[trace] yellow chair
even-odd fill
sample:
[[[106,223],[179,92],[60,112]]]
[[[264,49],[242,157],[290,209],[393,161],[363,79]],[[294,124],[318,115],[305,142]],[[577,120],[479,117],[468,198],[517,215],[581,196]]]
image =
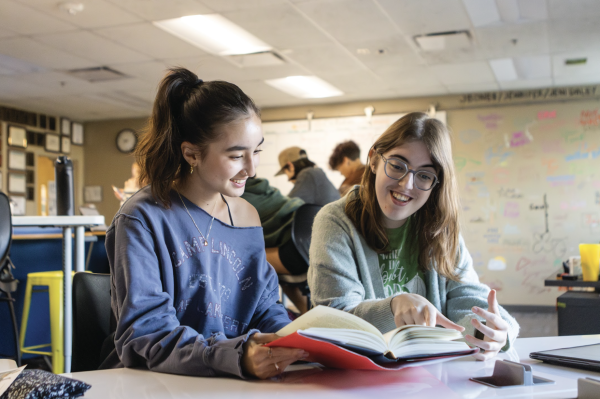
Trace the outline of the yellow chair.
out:
[[[52,357],[52,367],[53,373],[58,374],[64,373],[64,317],[63,310],[64,308],[63,271],[49,271],[45,272],[28,273],[27,277],[27,281],[20,336],[20,348],[22,353],[46,355]],[[45,286],[49,288],[41,290],[35,290],[35,292],[48,292],[49,296],[51,339],[51,343],[25,347],[25,339],[32,294],[34,286]],[[51,352],[40,350],[46,347],[51,347]]]

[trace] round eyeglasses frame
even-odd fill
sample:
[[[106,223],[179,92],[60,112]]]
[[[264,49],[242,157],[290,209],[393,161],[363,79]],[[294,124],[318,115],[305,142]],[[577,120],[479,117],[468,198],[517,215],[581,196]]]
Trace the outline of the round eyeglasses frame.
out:
[[[425,171],[415,170],[409,169],[407,164],[405,162],[398,160],[397,161],[402,164],[406,167],[406,173],[402,176],[400,178],[396,178],[389,175],[387,171],[387,165],[389,160],[380,153],[378,153],[384,162],[384,171],[387,177],[391,178],[391,179],[399,181],[408,175],[408,173],[413,173],[414,183],[415,181],[415,186],[419,189],[423,191],[428,191],[434,188],[439,182],[438,177],[431,172]],[[417,179],[414,178],[417,172],[425,172],[433,175],[434,181],[431,186],[427,189],[423,189],[417,185]]]

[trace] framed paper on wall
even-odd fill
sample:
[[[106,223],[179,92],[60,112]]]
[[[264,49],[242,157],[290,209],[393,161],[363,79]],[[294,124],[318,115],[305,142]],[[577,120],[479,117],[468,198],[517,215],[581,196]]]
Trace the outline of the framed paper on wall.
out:
[[[70,136],[71,134],[71,122],[69,119],[65,118],[61,118],[61,127],[60,131],[62,135]]]
[[[72,144],[77,145],[83,145],[84,143],[84,133],[83,124],[74,122],[72,125]]]
[[[61,142],[60,137],[59,135],[51,134],[46,134],[45,146],[45,150],[49,152],[56,152],[56,153],[60,152],[60,146]]]
[[[67,154],[69,154],[71,149],[71,139],[68,137],[61,137],[61,152]]]
[[[101,202],[102,202],[102,186],[86,186],[84,189],[84,202],[88,203]]]
[[[26,197],[24,196],[14,196],[10,195],[9,199],[12,205],[12,214],[15,216],[24,216],[26,213]]]
[[[8,127],[8,145],[16,147],[25,148],[27,147],[27,143],[26,134],[27,134],[26,129],[18,126],[10,125]]]
[[[24,151],[15,150],[9,149],[8,152],[8,168],[12,170],[26,170],[26,156]]]
[[[8,173],[8,193],[24,194],[26,191],[26,175],[22,173]]]

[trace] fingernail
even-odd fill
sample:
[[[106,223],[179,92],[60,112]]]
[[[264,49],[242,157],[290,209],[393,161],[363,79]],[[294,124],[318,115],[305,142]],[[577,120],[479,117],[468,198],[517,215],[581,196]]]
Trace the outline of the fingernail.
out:
[[[477,307],[473,307],[472,310],[475,314],[476,313],[479,311],[479,308]]]
[[[305,351],[303,351],[302,358],[304,359],[308,357],[309,357],[309,353]]]

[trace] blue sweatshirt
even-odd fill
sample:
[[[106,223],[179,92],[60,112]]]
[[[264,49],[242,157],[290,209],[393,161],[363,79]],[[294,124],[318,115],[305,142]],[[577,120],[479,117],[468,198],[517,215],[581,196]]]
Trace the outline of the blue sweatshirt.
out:
[[[176,192],[171,193],[171,208],[167,209],[153,199],[148,185],[130,198],[116,215],[106,235],[106,246],[111,272],[111,306],[118,322],[114,338],[115,349],[101,367],[146,367],[151,370],[168,373],[203,376],[232,375],[242,377],[241,359],[243,352],[243,343],[255,332],[275,332],[290,322],[285,309],[278,303],[278,276],[266,260],[262,227],[234,227],[215,218],[206,247],[204,238],[197,230]],[[212,218],[205,211],[183,198],[190,213],[205,237]]]

